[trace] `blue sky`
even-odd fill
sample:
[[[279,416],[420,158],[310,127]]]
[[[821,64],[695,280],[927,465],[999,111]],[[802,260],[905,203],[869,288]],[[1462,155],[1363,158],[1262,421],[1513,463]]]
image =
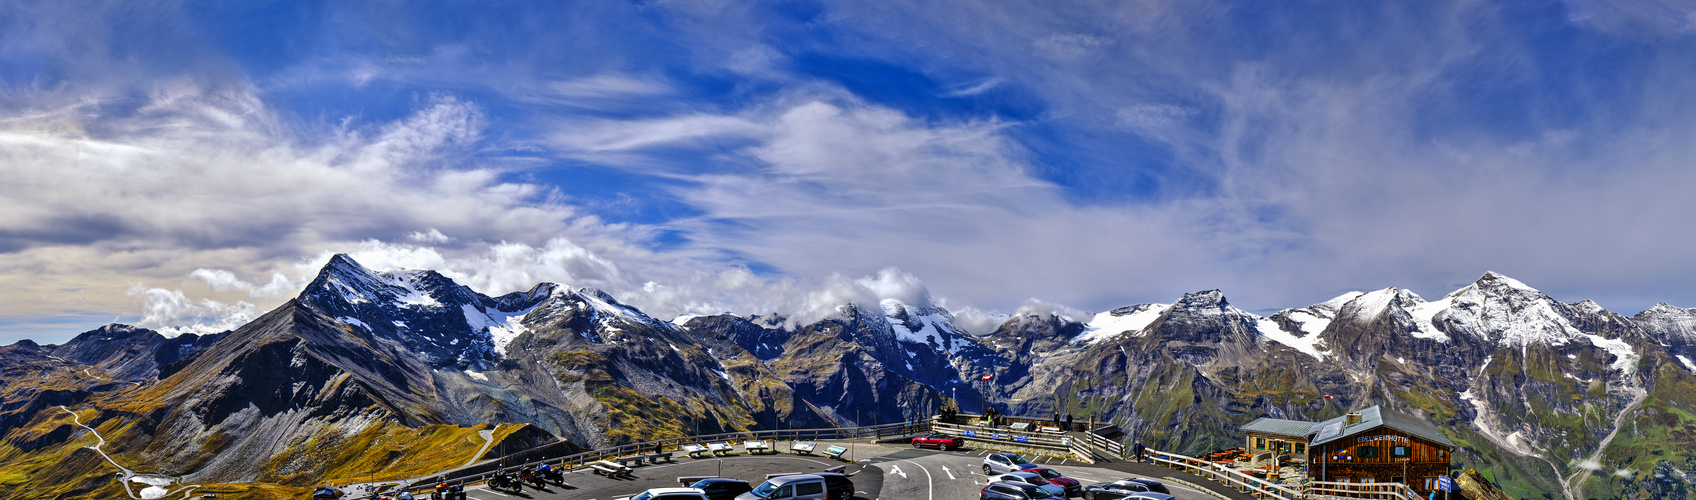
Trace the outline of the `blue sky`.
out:
[[[860,2],[16,2],[0,6],[0,271],[0,343],[27,337],[49,343],[113,320],[207,332],[234,325],[291,297],[331,252],[350,252],[369,265],[437,268],[488,294],[548,281],[602,288],[660,317],[725,311],[817,317],[844,300],[933,300],[970,319],[1018,310],[1098,311],[1218,287],[1243,309],[1265,311],[1318,303],[1348,291],[1402,286],[1433,300],[1494,269],[1569,302],[1590,299],[1629,315],[1660,301],[1696,308],[1692,186],[1696,184],[1696,2]]]

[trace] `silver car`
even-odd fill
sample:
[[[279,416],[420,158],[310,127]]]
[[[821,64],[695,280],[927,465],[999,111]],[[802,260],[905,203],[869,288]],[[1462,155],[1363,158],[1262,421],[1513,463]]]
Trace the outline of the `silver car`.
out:
[[[981,463],[985,475],[1015,472],[1021,471],[1039,466],[1030,462],[1018,454],[1005,452],[997,452],[986,455]]]
[[[1040,475],[1032,472],[1012,472],[1010,473],[991,476],[987,478],[987,482],[1020,482],[1037,486],[1052,495],[1061,498],[1066,498],[1065,490],[1062,486],[1056,485],[1051,483]]]
[[[812,474],[797,474],[771,478],[757,486],[751,491],[739,495],[735,500],[827,500],[826,482],[824,477]]]

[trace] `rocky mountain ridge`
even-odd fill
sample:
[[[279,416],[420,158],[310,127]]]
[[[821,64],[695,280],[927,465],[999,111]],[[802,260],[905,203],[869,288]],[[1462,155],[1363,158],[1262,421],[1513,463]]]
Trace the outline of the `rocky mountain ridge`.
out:
[[[225,335],[171,338],[117,324],[86,333],[61,347],[21,343],[0,348],[6,381],[43,380],[0,393],[0,457],[36,455],[79,436],[45,409],[59,403],[98,411],[108,425],[127,430],[115,441],[127,455],[199,480],[304,484],[334,473],[318,446],[359,436],[400,441],[407,429],[439,428],[450,434],[496,423],[527,424],[522,439],[594,447],[661,436],[743,429],[814,427],[895,421],[933,412],[950,397],[972,412],[987,404],[1012,414],[1073,413],[1080,420],[1109,419],[1156,448],[1192,453],[1236,446],[1236,427],[1259,416],[1319,420],[1353,408],[1382,404],[1429,419],[1463,447],[1456,464],[1484,469],[1514,494],[1549,493],[1556,498],[1657,498],[1689,490],[1696,469],[1696,382],[1696,311],[1661,305],[1628,318],[1588,301],[1565,304],[1496,272],[1433,302],[1396,288],[1346,294],[1327,302],[1261,317],[1232,306],[1218,289],[1186,294],[1171,304],[1136,304],[1080,319],[1051,315],[1013,316],[988,335],[974,336],[954,326],[951,313],[930,303],[843,304],[834,318],[790,328],[778,317],[719,315],[659,321],[599,290],[540,284],[524,292],[488,297],[429,270],[370,270],[339,254],[295,300]],[[414,452],[398,445],[388,453],[403,459]],[[992,376],[987,394],[975,381]]]

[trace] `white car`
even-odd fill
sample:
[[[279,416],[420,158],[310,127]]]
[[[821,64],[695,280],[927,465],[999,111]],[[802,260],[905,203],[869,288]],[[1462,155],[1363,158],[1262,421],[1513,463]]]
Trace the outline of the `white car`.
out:
[[[622,497],[614,500],[708,500],[703,489],[691,488],[668,487],[666,488],[654,488],[630,497]]]
[[[1066,498],[1064,488],[1058,485],[1053,484],[1038,474],[1031,472],[1010,472],[1012,473],[1001,474],[988,477],[987,481],[991,483],[998,482],[1014,482],[1030,484],[1036,486],[1053,495],[1060,498]]]

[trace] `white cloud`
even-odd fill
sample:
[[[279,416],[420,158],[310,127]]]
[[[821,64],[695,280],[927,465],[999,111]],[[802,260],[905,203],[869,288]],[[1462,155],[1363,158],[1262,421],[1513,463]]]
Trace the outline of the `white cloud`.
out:
[[[426,232],[414,232],[407,235],[407,238],[415,242],[435,244],[442,244],[454,241],[454,238],[447,236],[435,228],[431,228]]]
[[[1048,58],[1062,61],[1078,59],[1083,57],[1100,48],[1105,47],[1113,43],[1112,39],[1085,34],[1058,34],[1045,37],[1033,42],[1038,54]]]
[[[128,293],[141,303],[142,316],[135,326],[155,329],[164,335],[172,337],[185,333],[202,334],[217,333],[236,328],[259,316],[254,304],[239,301],[233,304],[206,299],[197,302],[190,299],[180,290],[168,290],[161,288],[149,288],[133,283]]]
[[[982,80],[959,89],[943,92],[942,95],[948,97],[966,97],[978,95],[1000,86],[1005,80],[998,77],[990,77]]]

